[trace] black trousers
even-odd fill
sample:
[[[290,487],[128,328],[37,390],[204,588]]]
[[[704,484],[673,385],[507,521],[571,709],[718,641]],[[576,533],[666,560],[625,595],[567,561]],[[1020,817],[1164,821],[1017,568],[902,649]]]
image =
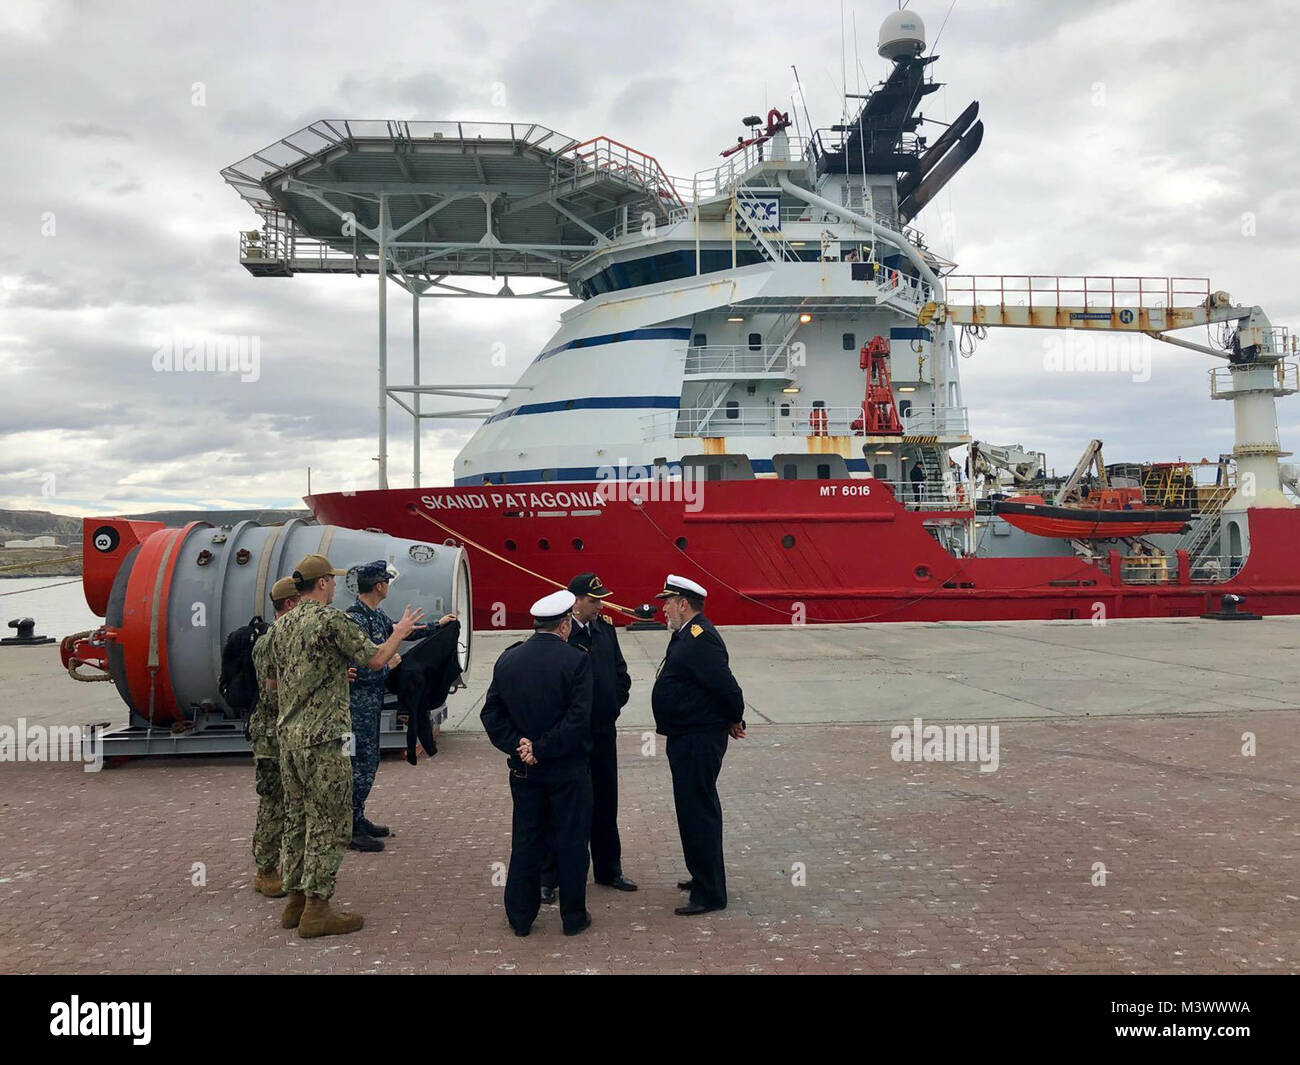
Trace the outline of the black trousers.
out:
[[[516,930],[529,930],[540,908],[541,868],[546,855],[548,835],[554,842],[561,915],[565,929],[575,928],[583,922],[586,912],[585,895],[588,867],[587,845],[590,832],[592,805],[590,776],[584,772],[563,780],[545,781],[511,775],[510,784],[513,802],[512,849],[503,901],[509,922]]]
[[[610,883],[622,875],[621,846],[617,823],[618,795],[617,734],[612,722],[608,727],[593,729],[589,764],[592,789],[592,811],[590,849],[593,877],[597,883]],[[544,887],[557,887],[558,877],[554,854],[550,852],[543,865],[541,882]]]
[[[691,902],[710,907],[724,907],[727,902],[723,847],[723,828],[722,811],[716,785],[728,743],[728,731],[722,728],[667,737],[666,751],[671,773],[677,822],[687,869],[695,884],[690,894]]]

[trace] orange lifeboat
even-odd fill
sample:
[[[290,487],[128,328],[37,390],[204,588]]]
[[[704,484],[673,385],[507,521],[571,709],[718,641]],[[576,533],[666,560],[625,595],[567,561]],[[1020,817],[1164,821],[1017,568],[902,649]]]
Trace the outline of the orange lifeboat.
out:
[[[1144,504],[1141,488],[1106,488],[1091,493],[1088,498],[1072,503],[1060,505],[1046,502],[1041,495],[1025,494],[994,502],[992,512],[1014,526],[1034,535],[1055,538],[1093,540],[1142,537],[1151,534],[1184,532],[1192,516],[1192,511],[1164,509]]]

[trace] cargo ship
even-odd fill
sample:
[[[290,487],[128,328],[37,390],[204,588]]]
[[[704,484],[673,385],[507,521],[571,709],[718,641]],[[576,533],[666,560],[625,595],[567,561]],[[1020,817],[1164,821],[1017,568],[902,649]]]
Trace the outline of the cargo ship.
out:
[[[978,153],[985,133],[976,102],[945,125],[919,109],[938,88],[921,17],[905,9],[884,20],[876,48],[887,75],[869,93],[847,97],[839,122],[816,128],[797,94],[788,109],[747,116],[710,167],[687,178],[669,176],[654,157],[605,136],[579,141],[536,124],[320,120],[222,171],[262,223],[240,237],[240,263],[257,278],[319,273],[376,277],[379,321],[379,488],[310,491],[305,501],[319,522],[466,548],[472,563],[475,626],[525,626],[529,602],[582,571],[597,571],[614,591],[616,621],[632,619],[672,571],[707,587],[709,615],[720,624],[1038,619],[1203,615],[1234,594],[1262,614],[1300,613],[1296,467],[1283,464],[1274,404],[1298,389],[1294,339],[1259,307],[1237,302],[1203,278],[967,276],[928,246],[916,216]],[[960,354],[1004,327],[1140,334],[1214,358],[1209,396],[1234,405],[1235,447],[1214,466],[1218,481],[1169,508],[1137,480],[1137,506],[1177,512],[1164,524],[1089,522],[1057,529],[1016,527],[993,505],[1010,491],[1055,499],[1063,483],[1022,446],[976,441],[962,391]],[[421,381],[420,336],[422,300],[518,297],[577,300],[513,385]],[[440,488],[422,484],[419,425],[448,417],[480,421]],[[390,382],[389,289],[411,295],[413,381]],[[414,486],[389,487],[387,471],[390,402],[414,418]],[[1203,344],[1176,334],[1198,326],[1218,339]]]

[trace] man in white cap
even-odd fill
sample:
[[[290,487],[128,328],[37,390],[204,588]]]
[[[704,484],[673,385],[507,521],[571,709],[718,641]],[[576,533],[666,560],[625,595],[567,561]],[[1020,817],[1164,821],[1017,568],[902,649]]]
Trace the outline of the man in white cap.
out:
[[[691,916],[725,908],[727,901],[723,848],[722,810],[716,787],[729,737],[742,740],[745,734],[743,693],[730,669],[726,646],[711,622],[702,613],[707,590],[688,578],[669,574],[660,597],[672,635],[652,692],[652,707],[658,733],[666,736],[666,750],[672,778],[675,809],[689,879],[678,884],[679,889],[690,892],[688,903],[675,909],[677,915]]]
[[[506,649],[495,663],[492,681],[480,716],[492,744],[507,754],[513,804],[512,849],[504,895],[507,918],[517,936],[527,936],[540,908],[541,870],[550,834],[558,875],[559,905],[565,935],[576,935],[592,924],[585,903],[592,797],[588,763],[591,741],[590,725],[593,685],[589,655],[567,643],[575,595],[564,589],[540,599],[531,606],[535,635]]]

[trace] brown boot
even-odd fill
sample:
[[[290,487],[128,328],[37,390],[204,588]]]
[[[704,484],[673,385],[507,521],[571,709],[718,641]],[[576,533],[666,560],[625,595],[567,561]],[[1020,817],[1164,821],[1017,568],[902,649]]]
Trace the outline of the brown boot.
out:
[[[321,936],[345,934],[357,931],[364,925],[362,916],[350,913],[339,913],[330,909],[329,900],[311,896],[307,901],[298,926],[299,933],[302,938],[312,938]]]
[[[253,882],[254,890],[268,898],[280,898],[286,895],[279,870],[274,868],[264,872],[260,870],[256,873]]]
[[[306,903],[306,895],[301,892],[291,892],[288,896],[289,900],[283,913],[281,922],[282,928],[291,929],[299,927]]]

